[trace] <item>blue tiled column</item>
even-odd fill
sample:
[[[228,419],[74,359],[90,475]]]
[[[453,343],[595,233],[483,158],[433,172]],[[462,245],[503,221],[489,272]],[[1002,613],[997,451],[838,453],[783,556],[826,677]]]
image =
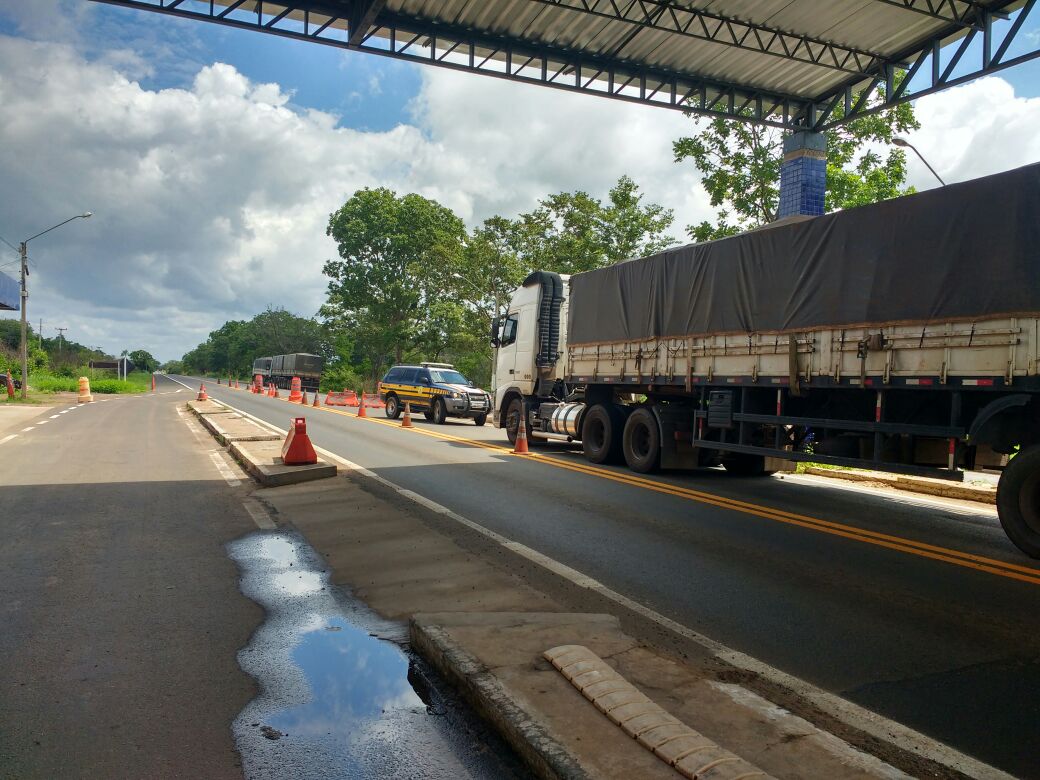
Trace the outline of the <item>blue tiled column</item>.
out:
[[[826,136],[820,132],[798,131],[786,137],[783,144],[784,157],[781,169],[780,196],[778,219],[795,215],[818,216],[824,214],[824,201],[826,186]]]

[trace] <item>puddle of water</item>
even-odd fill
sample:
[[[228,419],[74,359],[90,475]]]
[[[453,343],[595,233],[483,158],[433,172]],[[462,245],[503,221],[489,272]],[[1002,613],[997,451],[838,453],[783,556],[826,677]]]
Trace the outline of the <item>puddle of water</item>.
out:
[[[321,561],[300,536],[281,532],[260,532],[227,545],[229,554],[241,569],[243,593],[266,608],[266,620],[239,655],[240,666],[258,680],[262,693],[234,720],[233,729],[247,778],[375,778],[503,778],[527,776],[513,753],[470,714],[421,662],[386,637],[404,641],[402,626],[383,621],[331,587]]]

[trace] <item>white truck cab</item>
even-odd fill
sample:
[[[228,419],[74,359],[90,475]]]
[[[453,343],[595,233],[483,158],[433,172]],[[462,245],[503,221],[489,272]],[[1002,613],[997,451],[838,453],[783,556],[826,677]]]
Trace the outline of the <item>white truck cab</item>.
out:
[[[495,406],[493,418],[495,427],[504,427],[507,398],[526,398],[538,394],[539,388],[563,379],[564,362],[560,357],[566,352],[566,283],[569,278],[543,272],[536,272],[531,274],[512,296],[507,311],[495,324],[492,342],[497,348],[495,371]]]

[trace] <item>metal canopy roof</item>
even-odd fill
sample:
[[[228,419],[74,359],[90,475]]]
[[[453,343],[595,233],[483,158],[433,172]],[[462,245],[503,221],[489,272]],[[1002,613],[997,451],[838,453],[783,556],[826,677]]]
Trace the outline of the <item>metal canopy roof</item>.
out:
[[[719,113],[776,126],[821,129],[1039,57],[1040,47],[1020,34],[1029,16],[1040,17],[1035,0],[278,0],[96,0],[456,69],[696,113]]]

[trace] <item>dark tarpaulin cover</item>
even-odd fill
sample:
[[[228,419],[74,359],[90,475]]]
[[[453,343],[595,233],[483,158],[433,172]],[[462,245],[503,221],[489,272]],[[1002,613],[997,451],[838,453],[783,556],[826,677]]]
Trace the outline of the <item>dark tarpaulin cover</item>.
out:
[[[1000,316],[1040,316],[1040,163],[1016,170],[800,222],[769,227],[726,239],[675,248],[644,258],[571,277],[568,343],[578,345],[712,334],[796,332],[841,327],[926,323]]]

